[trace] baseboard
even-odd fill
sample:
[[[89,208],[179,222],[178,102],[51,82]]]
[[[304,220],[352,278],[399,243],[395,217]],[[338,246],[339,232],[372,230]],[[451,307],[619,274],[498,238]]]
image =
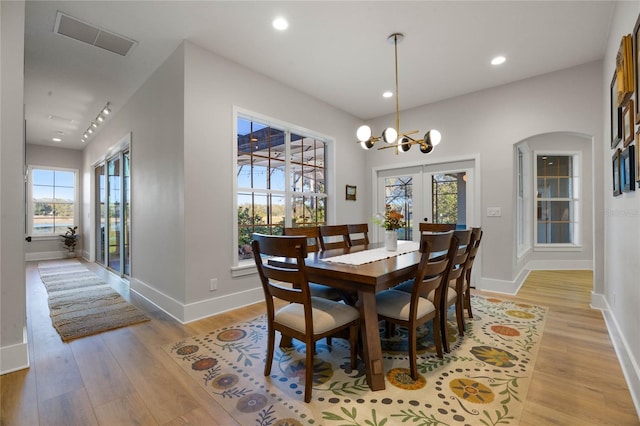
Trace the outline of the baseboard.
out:
[[[525,268],[531,270],[593,270],[593,264],[592,260],[531,260],[525,266]]]
[[[67,258],[67,250],[59,250],[61,251],[37,252],[25,253],[25,261],[36,261],[47,260],[62,259]]]
[[[608,310],[608,305],[605,297],[604,294],[599,293],[591,292],[591,298],[590,307],[594,309],[607,310]]]
[[[25,336],[24,342],[17,344],[8,346],[0,347],[0,375],[2,375],[28,368],[30,367],[28,345]]]
[[[640,418],[640,369],[631,352],[628,343],[623,335],[617,322],[611,311],[606,299],[603,298],[606,309],[602,309],[603,316],[612,342],[615,350],[622,370],[638,415]]]
[[[182,324],[184,324],[259,302],[265,299],[262,288],[252,289],[192,303],[184,304],[165,294],[136,278],[130,278],[130,290],[134,292],[147,300]]]

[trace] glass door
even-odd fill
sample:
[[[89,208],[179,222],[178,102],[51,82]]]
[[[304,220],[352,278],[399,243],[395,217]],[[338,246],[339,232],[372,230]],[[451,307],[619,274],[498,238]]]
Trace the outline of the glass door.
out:
[[[106,206],[105,202],[106,198],[105,175],[105,163],[99,165],[94,169],[95,185],[96,214],[95,241],[95,258],[96,262],[104,266],[105,265],[106,231]]]
[[[96,262],[105,266],[122,276],[129,276],[131,272],[130,257],[131,206],[130,161],[130,152],[126,150],[119,153],[102,164],[95,167],[96,215]]]
[[[455,223],[459,229],[466,229],[472,222],[475,202],[473,196],[473,181],[474,160],[452,163],[447,163],[408,167],[378,171],[378,184],[376,202],[376,212],[384,212],[385,205],[389,204],[404,215],[406,222],[406,227],[399,231],[398,238],[417,241],[419,237],[419,222],[446,223]],[[377,233],[377,241],[382,241],[382,233]]]
[[[107,232],[108,237],[107,254],[107,266],[117,272],[121,272],[121,254],[122,224],[121,199],[122,195],[121,186],[121,162],[119,156],[108,161],[108,175],[107,179],[108,183],[108,193]]]

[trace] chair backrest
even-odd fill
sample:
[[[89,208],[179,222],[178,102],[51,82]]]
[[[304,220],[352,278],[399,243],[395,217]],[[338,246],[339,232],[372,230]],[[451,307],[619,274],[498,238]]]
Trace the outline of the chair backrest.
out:
[[[421,234],[420,245],[421,258],[417,270],[412,292],[412,305],[417,305],[417,297],[427,297],[430,292],[435,290],[433,303],[436,307],[441,308],[446,297],[447,284],[455,255],[458,245],[458,241],[453,232],[449,231],[444,233],[425,234]],[[434,253],[440,253],[442,252],[447,253],[443,256],[433,256]]]
[[[454,237],[457,237],[458,244],[452,265],[452,269],[449,276],[449,280],[456,280],[460,278],[464,272],[471,248],[473,247],[475,239],[474,238],[472,229],[468,229],[464,230],[460,230],[454,231]]]
[[[467,280],[470,280],[470,275],[473,264],[478,252],[482,237],[483,233],[482,229],[479,227],[472,228],[473,236],[473,242],[471,246],[465,268],[467,276]]]
[[[288,227],[284,228],[284,236],[307,236],[307,252],[310,253],[318,252],[320,249],[320,237],[319,228],[316,226],[309,227]]]
[[[441,224],[421,222],[419,224],[419,228],[420,232],[446,232],[455,230],[457,225],[455,224]]]
[[[304,261],[307,254],[306,249],[306,236],[280,236],[259,234],[255,233],[253,237],[252,246],[254,258],[262,285],[267,306],[268,319],[273,320],[274,312],[274,297],[292,303],[299,303],[311,307],[311,301]],[[297,260],[288,267],[271,266],[268,261],[268,257],[285,257]],[[311,309],[309,309],[309,320],[311,320]]]
[[[351,224],[347,225],[350,239],[351,242],[351,246],[365,245],[369,245],[368,230],[368,223],[362,223],[360,224]]]
[[[322,225],[319,227],[320,233],[320,238],[321,250],[327,250],[341,248],[346,248],[351,246],[348,227],[347,225]]]

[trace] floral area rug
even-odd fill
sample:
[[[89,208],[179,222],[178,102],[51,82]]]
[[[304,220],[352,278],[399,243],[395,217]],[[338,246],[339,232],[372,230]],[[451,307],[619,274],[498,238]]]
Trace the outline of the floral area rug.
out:
[[[262,375],[266,353],[267,328],[265,316],[168,345],[162,348],[223,407],[242,425],[280,426],[289,425],[358,425],[377,426],[401,424],[422,425],[491,425],[518,424],[529,385],[544,326],[547,308],[497,299],[472,296],[473,319],[466,318],[467,330],[463,338],[458,337],[454,310],[449,311],[448,327],[451,350],[442,360],[435,355],[431,322],[419,330],[419,380],[413,381],[409,375],[406,336],[408,330],[398,327],[393,338],[385,339],[381,324],[384,370],[386,375],[385,390],[373,392],[368,387],[362,361],[354,371],[350,368],[348,342],[334,337],[331,347],[323,340],[317,342],[314,370],[314,382],[311,403],[304,403],[305,345],[294,340],[294,348],[285,350],[276,348],[270,377]],[[280,336],[276,332],[276,345]]]

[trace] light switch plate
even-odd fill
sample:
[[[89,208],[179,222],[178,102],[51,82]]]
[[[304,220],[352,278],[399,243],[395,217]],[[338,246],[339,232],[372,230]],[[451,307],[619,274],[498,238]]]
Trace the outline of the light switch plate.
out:
[[[500,217],[501,215],[501,208],[499,207],[488,207],[487,210],[487,216],[490,217]]]

